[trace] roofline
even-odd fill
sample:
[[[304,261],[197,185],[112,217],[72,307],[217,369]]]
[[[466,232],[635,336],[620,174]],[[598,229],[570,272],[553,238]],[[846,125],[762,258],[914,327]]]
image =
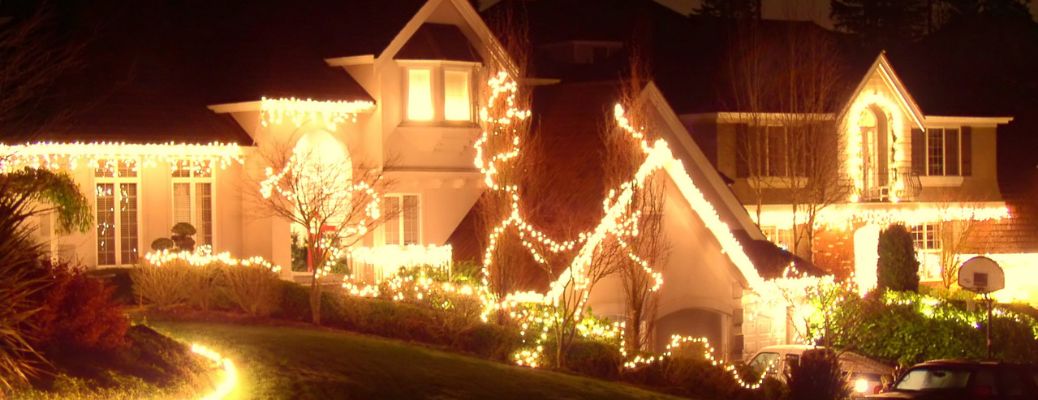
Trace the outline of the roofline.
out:
[[[834,120],[836,115],[832,113],[799,113],[777,112],[706,112],[704,113],[697,113],[681,114],[682,117],[691,121],[706,121],[729,122],[746,122],[765,121],[782,120],[786,118],[800,118],[807,117],[816,118],[821,121]]]
[[[446,2],[452,4],[461,17],[474,32],[478,39],[482,39],[489,56],[499,55],[505,63],[505,67],[514,77],[518,69],[496,37],[479,14],[467,0],[428,0],[405,25],[382,51],[374,59],[374,64],[381,64],[393,59],[396,54],[403,46],[417,31],[420,26],[428,20],[437,7]],[[474,46],[478,50],[481,46]]]
[[[677,135],[677,139],[682,148],[688,152],[693,162],[704,172],[709,184],[715,188],[726,206],[735,216],[737,221],[750,237],[756,240],[766,240],[765,236],[758,227],[750,218],[744,207],[721,177],[715,166],[712,165],[699,146],[695,142],[685,126],[670,106],[654,81],[650,81],[643,90],[643,94],[648,96],[657,102],[657,109]]]
[[[925,123],[943,124],[946,123],[958,123],[976,126],[991,126],[1004,125],[1013,121],[1015,117],[1009,116],[928,116],[925,116]]]
[[[254,100],[256,101],[251,101],[228,103],[224,103],[208,105],[207,108],[214,112],[219,114],[226,113],[261,111],[263,100]],[[362,109],[354,111],[360,114],[366,114],[373,113],[377,105]],[[305,101],[307,99],[299,99]]]
[[[886,56],[885,51],[881,51],[874,62],[867,70],[850,96],[838,115],[838,118],[843,118],[849,110],[854,101],[863,90],[872,72],[876,70],[880,71],[880,77],[890,86],[897,95],[897,99],[901,105],[908,110],[916,126],[920,129],[925,129],[925,118],[921,109],[908,92],[906,88],[898,77]]]
[[[360,55],[328,58],[324,59],[326,64],[333,67],[345,67],[349,66],[373,64],[375,61],[375,56],[372,54]]]

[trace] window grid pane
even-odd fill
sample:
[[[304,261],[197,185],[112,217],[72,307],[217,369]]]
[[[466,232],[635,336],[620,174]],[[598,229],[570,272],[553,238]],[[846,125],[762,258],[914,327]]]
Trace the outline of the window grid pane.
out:
[[[391,196],[385,198],[386,220],[384,224],[385,242],[388,245],[396,245],[401,244],[400,235],[400,218],[399,214],[400,208],[400,197]]]
[[[428,121],[433,119],[432,89],[431,74],[431,69],[408,69],[408,93],[407,116],[407,120],[424,121]]]
[[[120,260],[122,264],[131,264],[136,262],[138,253],[137,218],[137,185],[133,183],[120,183],[120,213],[119,217],[120,221],[120,239],[121,249]]]
[[[445,105],[445,119],[451,121],[471,121],[470,85],[469,87],[469,74],[467,71],[445,70],[444,75]]]
[[[944,153],[943,134],[943,129],[928,129],[928,175],[935,176],[944,175],[944,163],[943,157]]]
[[[403,196],[403,244],[417,244],[419,240],[419,221],[418,217],[419,211],[418,197],[414,195]]]
[[[191,218],[191,203],[190,184],[186,183],[173,183],[173,192],[174,224],[183,222],[192,223]]]
[[[115,234],[114,191],[114,184],[108,183],[96,184],[96,190],[97,240],[97,265],[113,265],[116,263],[115,250]]]

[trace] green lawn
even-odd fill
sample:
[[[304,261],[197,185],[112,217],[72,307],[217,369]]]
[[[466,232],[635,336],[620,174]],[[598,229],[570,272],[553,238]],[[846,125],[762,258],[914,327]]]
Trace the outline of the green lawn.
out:
[[[350,399],[406,399],[425,398],[448,399],[646,399],[670,397],[625,385],[546,371],[515,367],[413,345],[403,342],[335,331],[302,328],[163,321],[149,324],[155,329],[185,341],[196,341],[222,352],[235,361],[239,369],[241,385],[232,397],[243,399],[293,398]]]

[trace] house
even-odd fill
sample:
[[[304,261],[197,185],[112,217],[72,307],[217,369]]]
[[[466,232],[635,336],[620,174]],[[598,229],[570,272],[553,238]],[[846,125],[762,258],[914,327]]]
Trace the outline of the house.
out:
[[[191,7],[150,2],[128,12],[123,7],[97,8],[90,4],[61,9],[81,24],[101,27],[84,52],[84,67],[63,77],[51,109],[69,110],[68,115],[39,129],[8,128],[4,135],[5,168],[35,166],[69,172],[95,207],[97,228],[88,232],[57,236],[50,217],[41,217],[39,233],[50,244],[53,255],[97,267],[126,266],[136,264],[155,239],[169,236],[172,225],[186,221],[197,228],[196,242],[236,256],[261,256],[282,267],[291,265],[291,224],[267,211],[257,202],[258,182],[264,178],[265,157],[303,143],[348,166],[380,169],[391,184],[382,204],[395,216],[364,238],[362,245],[369,250],[358,272],[373,279],[407,262],[451,259],[443,244],[481,192],[479,175],[473,164],[478,91],[484,62],[498,45],[476,12],[464,0],[400,1],[391,8],[379,2],[269,2],[261,6],[239,3],[201,4]]]

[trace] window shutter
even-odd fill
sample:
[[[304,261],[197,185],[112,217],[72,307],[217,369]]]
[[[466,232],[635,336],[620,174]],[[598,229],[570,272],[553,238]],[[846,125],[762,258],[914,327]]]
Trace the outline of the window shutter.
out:
[[[748,159],[750,155],[748,131],[748,125],[744,123],[735,124],[736,134],[736,150],[735,154],[736,164],[736,177],[741,178],[749,177]]]
[[[945,175],[950,176],[956,176],[960,175],[959,164],[959,129],[945,129]]]
[[[912,169],[913,175],[918,176],[926,175],[926,146],[924,132],[920,129],[912,129],[911,133]]]
[[[962,176],[971,176],[972,172],[972,167],[971,162],[972,156],[971,127],[967,126],[963,126],[961,129],[961,173]]]

